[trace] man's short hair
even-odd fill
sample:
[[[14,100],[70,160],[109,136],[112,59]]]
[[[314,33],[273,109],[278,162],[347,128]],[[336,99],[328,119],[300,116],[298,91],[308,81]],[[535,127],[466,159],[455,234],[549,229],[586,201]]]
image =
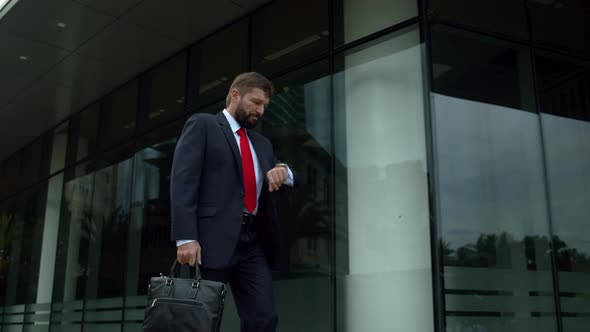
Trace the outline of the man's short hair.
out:
[[[255,72],[247,72],[238,75],[234,80],[231,85],[228,92],[226,99],[226,107],[230,105],[231,99],[231,91],[236,88],[240,93],[242,95],[246,94],[249,90],[255,88],[259,88],[264,91],[269,99],[271,98],[274,92],[274,86],[267,78],[260,74]]]

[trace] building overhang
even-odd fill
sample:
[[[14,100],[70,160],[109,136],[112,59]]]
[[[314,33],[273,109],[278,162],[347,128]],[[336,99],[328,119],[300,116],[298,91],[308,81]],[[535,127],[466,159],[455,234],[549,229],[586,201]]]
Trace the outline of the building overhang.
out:
[[[270,0],[175,0],[171,1],[145,0],[8,0],[0,15],[0,133],[0,161],[44,132],[123,83],[185,47],[224,26]]]

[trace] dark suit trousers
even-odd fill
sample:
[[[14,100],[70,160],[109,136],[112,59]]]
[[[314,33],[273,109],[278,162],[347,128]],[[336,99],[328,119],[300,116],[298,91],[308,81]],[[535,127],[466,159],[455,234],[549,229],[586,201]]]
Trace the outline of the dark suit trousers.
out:
[[[224,282],[229,282],[241,322],[241,332],[275,332],[278,322],[278,317],[276,311],[272,286],[272,276],[259,239],[259,235],[254,225],[242,225],[239,240],[228,267],[224,269],[208,269],[201,266],[202,279]]]

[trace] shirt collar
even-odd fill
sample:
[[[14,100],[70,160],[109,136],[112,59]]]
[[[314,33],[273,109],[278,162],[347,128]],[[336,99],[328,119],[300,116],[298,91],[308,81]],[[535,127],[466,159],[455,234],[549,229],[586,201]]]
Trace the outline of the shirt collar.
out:
[[[224,109],[223,112],[228,122],[229,123],[233,133],[235,134],[241,127],[237,121],[232,117],[226,109]]]

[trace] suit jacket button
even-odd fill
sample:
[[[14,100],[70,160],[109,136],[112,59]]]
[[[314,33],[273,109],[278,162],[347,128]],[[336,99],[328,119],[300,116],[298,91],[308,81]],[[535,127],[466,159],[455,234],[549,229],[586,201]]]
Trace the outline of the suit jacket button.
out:
[[[244,192],[241,192],[240,194],[240,198],[243,198],[244,196]]]

